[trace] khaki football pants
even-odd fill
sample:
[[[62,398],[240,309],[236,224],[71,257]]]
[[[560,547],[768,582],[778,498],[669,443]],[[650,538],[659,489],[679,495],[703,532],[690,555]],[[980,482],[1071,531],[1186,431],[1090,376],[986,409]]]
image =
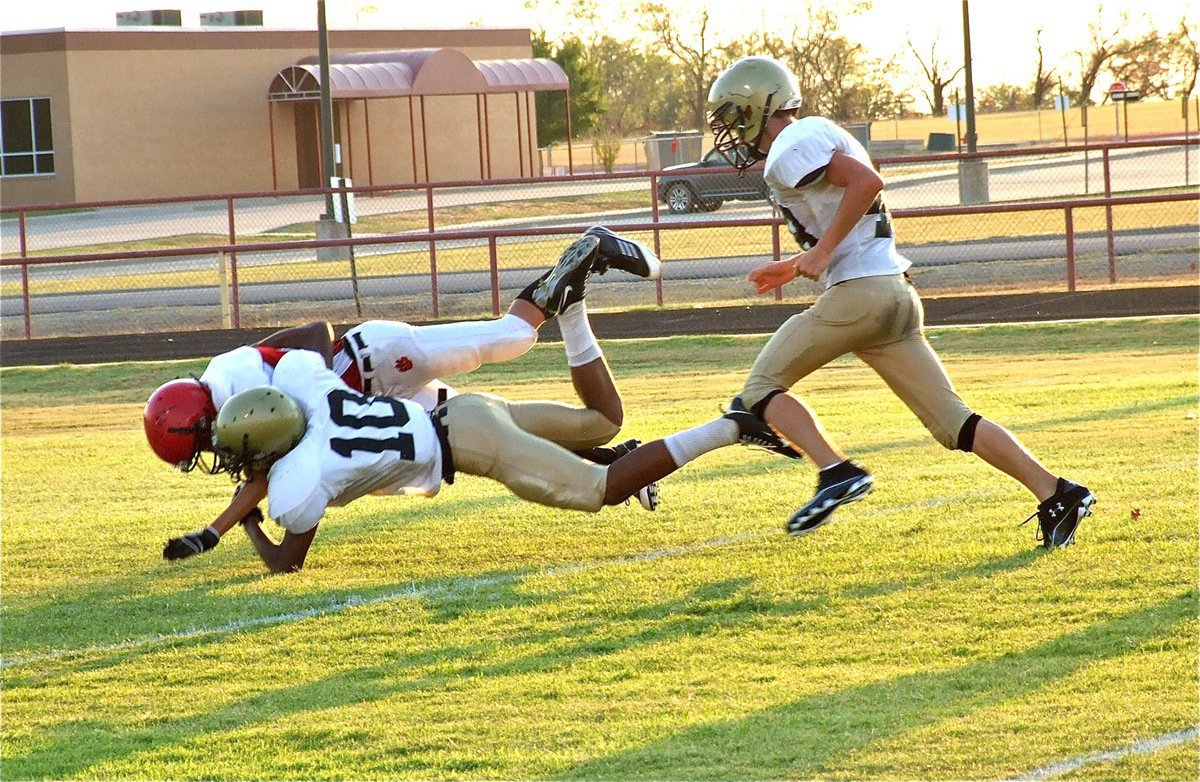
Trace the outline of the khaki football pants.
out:
[[[790,318],[775,332],[756,359],[741,396],[749,409],[775,391],[788,390],[808,374],[851,351],[877,372],[945,448],[955,449],[959,432],[971,413],[955,390],[938,357],[923,335],[923,309],[919,296],[903,274],[860,278],[837,284],[825,291],[808,310]]]
[[[498,480],[523,499],[554,507],[596,512],[604,505],[608,468],[584,460],[569,451],[605,444],[618,432],[619,428],[597,411],[550,402],[511,402],[490,394],[471,393],[452,398],[445,403],[444,421],[455,471]]]

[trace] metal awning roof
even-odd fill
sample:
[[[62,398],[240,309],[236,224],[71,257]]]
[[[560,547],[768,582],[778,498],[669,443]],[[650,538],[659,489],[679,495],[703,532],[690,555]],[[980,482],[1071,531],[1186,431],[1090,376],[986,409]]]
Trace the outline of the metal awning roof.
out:
[[[443,48],[343,54],[332,56],[329,69],[331,98],[350,99],[432,95],[469,95],[493,93],[560,91],[569,89],[569,81],[561,66],[549,59],[472,60],[459,50]],[[317,58],[309,56],[279,71],[270,84],[267,98],[272,101],[315,100],[320,94],[320,73]]]

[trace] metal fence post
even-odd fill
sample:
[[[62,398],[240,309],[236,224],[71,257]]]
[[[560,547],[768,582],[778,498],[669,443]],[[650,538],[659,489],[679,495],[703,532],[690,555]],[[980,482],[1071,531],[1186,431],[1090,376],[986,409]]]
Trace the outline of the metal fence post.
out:
[[[432,237],[429,242],[430,258],[431,300],[432,314],[436,319],[439,315],[439,300],[436,249],[436,242]],[[425,187],[426,191],[427,222],[428,230],[432,236],[435,231],[433,196],[433,186],[427,183]]]
[[[772,227],[772,244],[773,260],[777,261],[781,260],[781,242],[780,237],[779,224],[775,223]],[[783,286],[778,286],[775,290],[775,301],[783,301]]]
[[[1064,209],[1065,217],[1065,228],[1066,244],[1068,292],[1075,292],[1076,288],[1076,265],[1075,242],[1073,222],[1073,208],[1069,206]]]
[[[661,233],[659,228],[660,216],[658,194],[658,177],[657,173],[652,173],[650,179],[650,187],[651,207],[653,226],[653,241],[655,254],[662,260],[661,243]],[[664,302],[663,277],[661,267],[659,277],[656,281],[656,302],[658,306],[662,306]]]
[[[240,304],[238,292],[237,269],[237,256],[235,252],[230,256],[230,276],[232,291],[231,320],[233,328],[240,328]],[[236,244],[234,199],[231,195],[227,200],[228,234],[230,246]],[[222,261],[222,273],[224,270],[224,265]],[[223,281],[222,286],[224,292],[225,288]]]
[[[31,339],[31,299],[29,289],[29,269],[27,261],[22,264],[21,270],[24,330],[25,339]],[[26,211],[21,209],[18,214],[20,257],[27,260]]]
[[[218,276],[219,296],[221,309],[222,327],[226,329],[232,328],[232,321],[230,297],[230,291],[227,278],[226,257],[226,253],[222,251],[218,253]]]
[[[495,234],[490,234],[488,238],[490,279],[492,299],[493,316],[499,316],[500,312],[500,290],[498,268],[497,245],[497,239]]]
[[[1103,164],[1106,223],[1106,236],[1110,283],[1116,283],[1115,248],[1112,205],[1110,201],[1112,197],[1111,181],[1110,148],[1106,145],[1103,150]]]

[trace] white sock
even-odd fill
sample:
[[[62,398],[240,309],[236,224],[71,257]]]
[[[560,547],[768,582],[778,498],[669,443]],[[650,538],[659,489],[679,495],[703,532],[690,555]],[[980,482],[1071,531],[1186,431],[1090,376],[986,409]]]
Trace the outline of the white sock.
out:
[[[696,458],[710,451],[737,443],[740,434],[736,423],[724,418],[719,418],[709,422],[665,437],[663,441],[677,467],[681,467]]]
[[[602,357],[602,353],[590,326],[584,302],[580,301],[567,308],[557,316],[559,327],[563,340],[569,367],[575,367],[583,365]]]

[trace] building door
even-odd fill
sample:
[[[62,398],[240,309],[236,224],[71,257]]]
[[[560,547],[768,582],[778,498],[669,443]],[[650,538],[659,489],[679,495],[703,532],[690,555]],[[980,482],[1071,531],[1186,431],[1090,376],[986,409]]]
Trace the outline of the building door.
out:
[[[297,173],[298,186],[303,189],[321,187],[320,158],[319,103],[315,101],[295,102],[295,122]]]
[[[309,101],[295,104],[295,121],[298,183],[299,188],[316,188],[328,186],[322,181],[321,166],[320,111],[318,101]],[[333,113],[334,144],[340,143],[340,105],[335,101],[332,105]]]

